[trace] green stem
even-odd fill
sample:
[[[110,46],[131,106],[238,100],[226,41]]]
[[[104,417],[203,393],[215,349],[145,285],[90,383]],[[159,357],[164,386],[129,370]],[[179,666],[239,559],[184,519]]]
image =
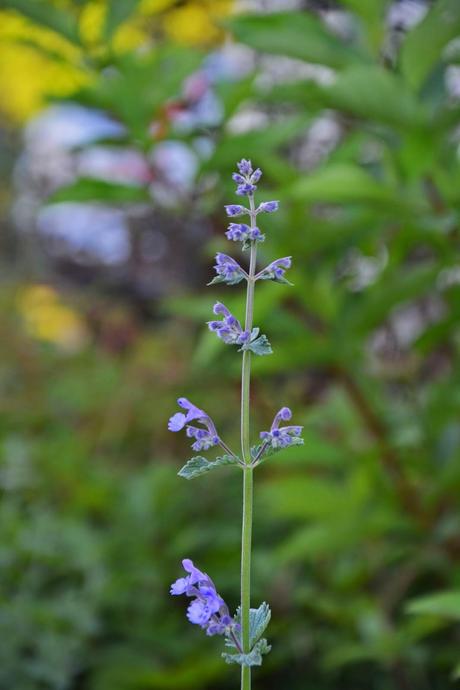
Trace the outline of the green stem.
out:
[[[251,578],[251,557],[253,506],[253,470],[251,466],[250,439],[250,394],[251,354],[250,350],[244,350],[242,358],[241,405],[241,435],[242,457],[245,464],[243,486],[242,548],[241,557],[241,609],[242,643],[244,653],[250,653],[250,600]],[[253,322],[254,295],[256,260],[256,242],[252,242],[250,252],[250,263],[247,284],[245,330],[251,331]],[[241,690],[251,690],[251,667],[242,666],[241,677]],[[255,226],[254,200],[253,196],[249,197],[251,213],[251,227]]]

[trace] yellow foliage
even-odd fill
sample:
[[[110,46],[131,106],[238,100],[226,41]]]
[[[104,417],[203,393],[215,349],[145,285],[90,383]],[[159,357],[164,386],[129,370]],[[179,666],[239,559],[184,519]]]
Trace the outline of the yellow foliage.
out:
[[[164,26],[166,32],[174,41],[191,45],[205,46],[213,44],[223,38],[223,33],[217,23],[220,17],[230,14],[232,3],[227,0],[203,0],[199,2],[191,2],[170,11],[165,17]]]
[[[45,285],[33,285],[21,290],[17,299],[17,308],[24,321],[27,330],[31,336],[43,341],[50,342],[66,350],[75,350],[82,346],[87,338],[87,332],[83,322],[75,311],[63,304],[55,290]]]
[[[3,114],[14,121],[23,122],[42,108],[45,95],[62,96],[72,92],[75,88],[88,80],[89,75],[75,65],[79,51],[65,40],[50,30],[36,26],[31,22],[12,12],[0,11],[0,90],[1,94],[0,109]]]
[[[91,80],[91,72],[84,59],[94,51],[99,51],[104,48],[103,30],[107,7],[107,0],[93,0],[85,4],[79,16],[79,29],[85,49],[80,49],[47,28],[43,28],[10,10],[0,10],[0,91],[2,95],[0,111],[13,121],[22,123],[42,108],[47,96],[63,96]],[[161,29],[167,37],[180,44],[203,46],[212,45],[223,39],[223,33],[218,24],[218,20],[232,11],[233,0],[190,0],[177,6],[176,0],[141,0],[137,12],[116,30],[110,49],[120,53],[135,49],[152,40],[152,17],[156,22],[155,29]]]

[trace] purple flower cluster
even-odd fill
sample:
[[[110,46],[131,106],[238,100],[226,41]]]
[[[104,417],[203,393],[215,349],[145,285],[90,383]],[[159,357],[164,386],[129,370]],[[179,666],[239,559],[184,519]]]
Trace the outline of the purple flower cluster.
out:
[[[302,426],[287,426],[281,427],[279,426],[281,421],[288,421],[292,418],[292,413],[290,409],[283,406],[275,416],[270,431],[264,431],[260,433],[260,437],[264,442],[269,443],[271,447],[275,449],[287,447],[288,446],[299,442],[299,438],[303,428]]]
[[[237,165],[239,172],[232,175],[232,178],[237,184],[236,194],[240,196],[248,196],[253,194],[257,188],[256,183],[260,180],[262,173],[259,168],[254,171],[250,160],[242,159]]]
[[[257,275],[257,279],[274,280],[285,281],[284,276],[286,270],[290,268],[292,264],[291,257],[283,257],[272,262]]]
[[[234,241],[248,242],[249,241],[257,241],[261,242],[264,241],[265,237],[257,226],[252,228],[246,224],[229,223],[227,232],[225,233],[228,239]]]
[[[208,635],[229,635],[234,631],[239,631],[239,626],[229,614],[229,610],[221,596],[217,593],[215,585],[209,576],[196,568],[190,559],[183,559],[182,564],[188,575],[178,579],[172,584],[170,591],[171,595],[185,595],[193,598],[187,610],[187,617],[190,622],[204,628]]]
[[[244,270],[238,263],[238,262],[231,257],[223,253],[216,253],[216,263],[214,268],[219,279],[229,284],[235,284],[247,277],[247,273]]]
[[[213,310],[214,314],[223,316],[222,321],[212,321],[208,322],[208,326],[211,331],[215,332],[217,336],[227,344],[234,344],[243,345],[249,342],[250,338],[250,332],[242,329],[241,324],[222,303],[218,302],[214,305]]]
[[[193,405],[187,398],[182,397],[177,400],[180,407],[186,410],[186,414],[179,412],[175,414],[169,419],[168,430],[175,432],[182,430],[186,425],[186,435],[190,438],[195,438],[195,442],[191,445],[194,451],[206,450],[213,446],[221,444],[221,442],[212,419],[202,410]],[[187,424],[191,421],[196,421],[204,425],[205,428],[200,428],[193,426]]]

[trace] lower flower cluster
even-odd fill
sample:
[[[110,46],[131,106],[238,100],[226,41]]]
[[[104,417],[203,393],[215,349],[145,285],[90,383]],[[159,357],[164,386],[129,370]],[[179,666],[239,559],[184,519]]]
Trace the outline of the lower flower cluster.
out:
[[[228,608],[221,596],[217,593],[215,585],[209,576],[198,569],[190,559],[183,559],[182,564],[188,575],[177,580],[172,585],[170,591],[172,595],[185,595],[193,598],[187,610],[187,617],[190,622],[199,626],[205,630],[208,635],[221,635],[232,636],[240,630],[239,624],[230,616]]]

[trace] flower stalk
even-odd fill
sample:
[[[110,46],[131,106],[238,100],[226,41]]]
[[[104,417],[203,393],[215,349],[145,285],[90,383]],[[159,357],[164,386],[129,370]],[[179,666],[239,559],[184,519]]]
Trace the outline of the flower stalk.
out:
[[[250,445],[250,392],[251,370],[251,350],[244,350],[242,360],[241,395],[241,448],[243,461],[245,465],[243,479],[242,545],[241,554],[241,618],[243,653],[250,653],[250,633],[251,567],[252,533],[253,511],[253,472]],[[246,302],[245,330],[251,332],[253,321],[257,243],[252,240],[250,248],[250,263],[247,283]],[[242,666],[241,677],[241,690],[251,690],[251,667]],[[250,210],[250,223],[251,231],[255,226],[255,210],[253,193],[249,196]]]
[[[185,428],[187,437],[194,439],[192,447],[196,452],[219,447],[226,453],[210,461],[201,456],[193,456],[179,471],[179,476],[192,479],[224,465],[235,465],[243,470],[243,497],[240,583],[241,587],[240,606],[234,617],[230,616],[229,609],[209,576],[196,568],[190,559],[184,559],[183,566],[188,575],[179,579],[172,585],[171,594],[176,595],[184,594],[193,599],[188,608],[187,616],[190,622],[203,628],[208,635],[223,635],[226,643],[233,651],[222,655],[226,662],[241,665],[241,690],[251,690],[251,668],[262,664],[263,656],[271,650],[263,635],[271,616],[270,607],[264,602],[256,609],[251,609],[251,571],[254,468],[260,465],[269,455],[290,445],[302,443],[300,426],[280,426],[281,422],[290,420],[292,416],[290,409],[283,406],[275,416],[269,431],[260,432],[260,444],[251,448],[250,418],[251,360],[253,355],[270,355],[272,351],[268,338],[253,326],[255,284],[259,279],[290,284],[283,275],[291,266],[291,256],[277,259],[257,273],[257,245],[266,239],[256,224],[259,213],[272,213],[278,210],[278,201],[263,202],[256,208],[253,194],[262,175],[260,169],[253,170],[250,160],[242,159],[238,164],[238,172],[233,174],[233,179],[238,185],[236,194],[247,198],[249,208],[239,204],[225,206],[228,217],[249,216],[251,225],[230,223],[226,236],[230,241],[241,242],[243,250],[249,249],[249,266],[247,272],[234,258],[222,253],[216,254],[215,277],[209,284],[222,283],[232,286],[246,280],[246,302],[244,326],[221,301],[214,305],[213,312],[219,318],[208,322],[209,329],[227,345],[237,345],[242,354],[240,431],[241,437],[241,458],[221,438],[211,417],[186,398],[178,398],[178,404],[182,410],[171,417],[168,428],[175,432]],[[190,425],[192,421],[200,426]]]

